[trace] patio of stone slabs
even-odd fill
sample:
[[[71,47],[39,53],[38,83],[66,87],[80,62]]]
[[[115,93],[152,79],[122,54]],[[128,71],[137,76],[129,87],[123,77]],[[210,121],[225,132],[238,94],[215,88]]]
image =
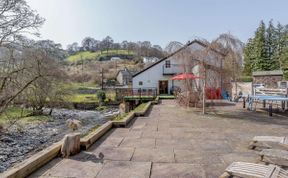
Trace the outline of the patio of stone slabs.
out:
[[[275,116],[271,118],[265,113],[259,113],[249,112],[236,106],[228,106],[222,110],[217,110],[218,115],[213,114],[203,115],[190,109],[181,108],[175,104],[173,100],[164,100],[158,105],[154,105],[147,117],[141,117],[134,119],[128,128],[114,128],[98,141],[88,150],[67,159],[56,158],[33,174],[29,177],[74,177],[89,178],[95,177],[99,178],[120,177],[126,178],[163,177],[170,177],[215,178],[222,174],[226,167],[234,161],[244,161],[248,162],[259,163],[257,152],[253,151],[247,149],[250,140],[257,135],[271,135],[280,136],[287,135],[288,122],[288,118]],[[104,160],[99,159],[98,155],[101,151],[104,155]]]

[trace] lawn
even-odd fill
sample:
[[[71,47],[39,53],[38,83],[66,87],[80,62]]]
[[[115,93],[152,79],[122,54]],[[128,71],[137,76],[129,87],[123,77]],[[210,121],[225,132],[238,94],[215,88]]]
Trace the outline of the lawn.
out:
[[[159,95],[159,99],[175,99],[175,96],[173,95]]]
[[[96,95],[97,94],[79,94],[75,93],[75,94],[70,95],[72,96],[67,97],[69,102],[76,103],[92,103],[97,102],[99,101]]]
[[[146,100],[154,100],[155,97],[153,96],[140,96],[142,97],[138,96],[125,96],[124,99],[127,100],[133,100],[137,99]]]
[[[128,50],[108,50],[108,52],[106,51],[99,52],[101,51],[94,52],[86,51],[77,53],[77,54],[69,56],[67,59],[67,61],[73,63],[73,62],[77,62],[83,60],[95,60],[100,57],[103,57],[109,55],[117,55],[115,54],[124,55],[133,55],[135,54],[131,51],[128,52]]]
[[[73,94],[67,97],[68,102],[77,103],[95,103],[99,102],[99,98],[98,100],[96,92],[95,94],[81,94],[74,91]],[[106,95],[106,100],[104,101],[115,101],[116,95],[117,94],[113,91],[105,91]]]
[[[67,83],[63,84],[65,88],[65,89],[72,90],[87,89],[96,89],[98,88],[97,84],[90,82],[77,83],[75,82],[69,82],[71,83]]]
[[[21,119],[22,122],[42,122],[47,121],[51,119],[49,116],[32,116],[26,117],[26,116],[32,113],[32,110],[27,109],[23,109],[19,107],[10,107],[1,115],[0,116],[0,123],[4,123],[4,124],[9,122],[10,121],[17,119]]]

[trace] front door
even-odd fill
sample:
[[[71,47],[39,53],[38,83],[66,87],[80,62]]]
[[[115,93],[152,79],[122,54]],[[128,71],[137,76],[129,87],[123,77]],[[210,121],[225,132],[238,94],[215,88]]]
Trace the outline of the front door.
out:
[[[168,80],[161,80],[163,81],[159,81],[159,92],[160,96],[162,94],[168,94]]]

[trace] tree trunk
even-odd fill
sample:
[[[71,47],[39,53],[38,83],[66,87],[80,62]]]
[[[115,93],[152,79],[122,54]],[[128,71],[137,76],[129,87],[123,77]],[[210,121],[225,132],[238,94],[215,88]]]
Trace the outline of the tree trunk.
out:
[[[53,111],[53,108],[51,108],[49,112],[50,117],[51,116]]]
[[[65,136],[63,140],[63,143],[61,148],[61,152],[62,156],[67,158],[68,157],[71,155],[74,155],[80,152],[80,133],[74,133],[66,135]]]
[[[205,107],[206,101],[206,94],[205,90],[206,86],[206,70],[205,65],[203,65],[204,69],[204,76],[203,91],[203,108],[202,113],[205,114],[206,112],[206,105]]]

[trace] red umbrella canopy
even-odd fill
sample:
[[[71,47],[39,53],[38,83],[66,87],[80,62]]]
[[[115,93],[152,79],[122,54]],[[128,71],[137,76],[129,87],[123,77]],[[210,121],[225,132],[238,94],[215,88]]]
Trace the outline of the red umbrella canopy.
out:
[[[178,75],[177,75],[171,78],[171,80],[182,80],[189,79],[194,80],[202,77],[196,76],[192,73],[183,73]]]

